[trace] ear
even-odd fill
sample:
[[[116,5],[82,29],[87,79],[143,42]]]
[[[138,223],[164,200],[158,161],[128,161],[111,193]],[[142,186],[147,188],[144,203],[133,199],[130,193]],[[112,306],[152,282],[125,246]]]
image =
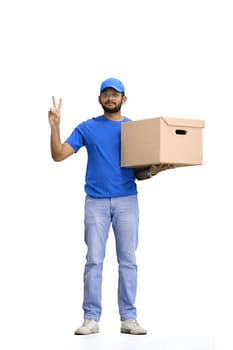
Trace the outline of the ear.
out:
[[[125,104],[127,101],[127,96],[124,95],[122,98],[122,104]]]

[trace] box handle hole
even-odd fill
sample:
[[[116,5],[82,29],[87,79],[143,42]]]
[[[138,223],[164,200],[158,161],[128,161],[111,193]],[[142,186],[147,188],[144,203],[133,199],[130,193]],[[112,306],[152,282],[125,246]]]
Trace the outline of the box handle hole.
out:
[[[179,129],[175,129],[177,130],[175,131],[177,135],[184,135],[188,132],[185,130]]]

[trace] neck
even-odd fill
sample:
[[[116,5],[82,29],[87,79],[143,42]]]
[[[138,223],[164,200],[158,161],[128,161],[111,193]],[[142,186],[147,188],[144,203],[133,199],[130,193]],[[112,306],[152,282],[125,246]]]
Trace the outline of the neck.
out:
[[[120,112],[114,113],[109,113],[105,112],[104,115],[105,118],[115,121],[119,121],[123,120],[123,117]]]

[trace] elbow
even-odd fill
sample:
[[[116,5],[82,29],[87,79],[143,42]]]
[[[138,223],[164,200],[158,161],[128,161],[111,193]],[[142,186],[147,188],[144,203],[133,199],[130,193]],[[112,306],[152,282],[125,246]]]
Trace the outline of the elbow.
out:
[[[74,149],[69,146],[65,144],[63,145],[60,146],[62,147],[51,147],[51,156],[54,162],[60,162],[64,160],[72,154],[74,153]]]
[[[52,157],[53,161],[57,163],[57,162],[61,162],[63,160]]]
[[[54,162],[60,162],[64,159],[62,157],[56,154],[51,154],[51,156]]]

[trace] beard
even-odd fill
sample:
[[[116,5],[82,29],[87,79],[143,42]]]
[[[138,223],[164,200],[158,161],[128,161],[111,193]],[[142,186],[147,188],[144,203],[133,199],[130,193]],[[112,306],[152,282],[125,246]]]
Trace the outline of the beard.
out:
[[[104,111],[107,113],[113,114],[119,112],[121,109],[122,103],[118,103],[120,104],[115,105],[115,107],[110,107],[104,106],[102,103],[101,105]]]

